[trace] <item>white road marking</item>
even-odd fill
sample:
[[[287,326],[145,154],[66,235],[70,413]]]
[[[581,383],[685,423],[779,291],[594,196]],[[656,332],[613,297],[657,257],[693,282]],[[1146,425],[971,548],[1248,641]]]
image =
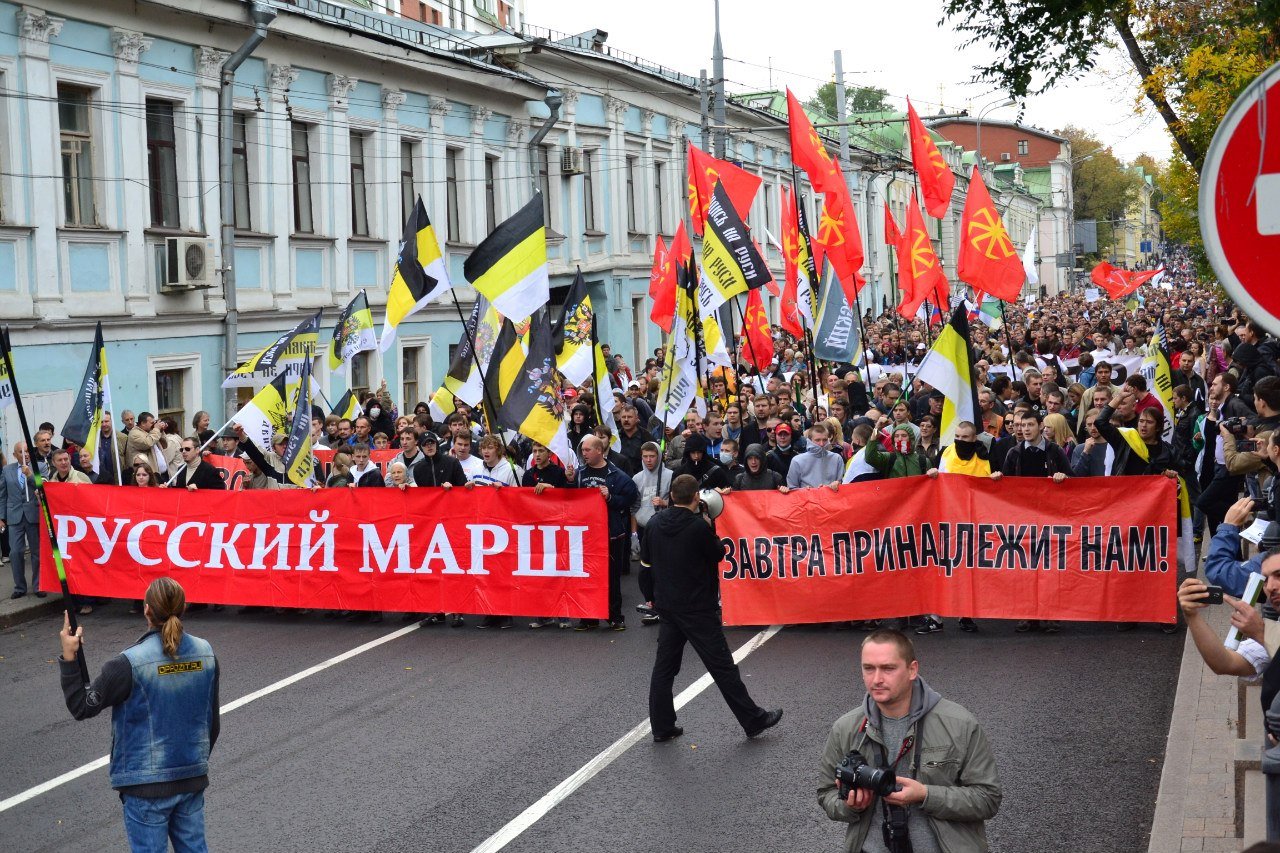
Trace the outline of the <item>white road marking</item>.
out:
[[[368,642],[221,706],[221,713],[228,713],[336,665],[417,630],[421,623],[415,623]],[[35,798],[64,784],[108,765],[110,756],[104,756],[82,766],[0,801],[0,813]]]
[[[472,850],[471,853],[497,853],[651,732],[650,722],[647,718],[621,738],[601,752],[512,820]],[[782,626],[776,624],[760,632],[733,654],[734,663],[739,663],[780,631]],[[714,681],[708,672],[676,696],[674,702],[677,711],[682,708],[710,686]]]

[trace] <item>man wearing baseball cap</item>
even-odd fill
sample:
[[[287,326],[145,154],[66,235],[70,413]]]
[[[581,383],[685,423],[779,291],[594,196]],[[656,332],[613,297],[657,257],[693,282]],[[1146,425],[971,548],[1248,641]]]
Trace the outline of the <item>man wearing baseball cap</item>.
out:
[[[776,427],[775,431],[776,447],[769,452],[767,459],[768,467],[780,474],[785,481],[789,471],[791,463],[798,453],[798,449],[793,442],[793,434],[791,426],[785,422]]]

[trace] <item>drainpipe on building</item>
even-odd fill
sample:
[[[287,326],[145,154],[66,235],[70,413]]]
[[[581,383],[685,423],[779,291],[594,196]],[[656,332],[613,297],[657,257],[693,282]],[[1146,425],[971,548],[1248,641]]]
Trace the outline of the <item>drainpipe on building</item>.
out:
[[[558,121],[563,100],[561,93],[557,90],[551,89],[543,99],[549,110],[549,115],[535,133],[527,144],[531,171],[531,179],[535,193],[539,190],[537,156],[538,147]],[[552,223],[545,222],[543,227],[550,228]]]
[[[254,29],[242,45],[222,65],[220,75],[219,102],[219,178],[220,200],[222,280],[226,309],[224,345],[224,365],[226,376],[235,371],[238,366],[238,315],[234,263],[235,241],[235,217],[233,159],[234,124],[233,101],[234,73],[266,38],[267,28],[276,18],[276,10],[265,3],[256,1],[250,5],[249,14]],[[232,388],[226,390],[225,403],[226,418],[230,419],[238,408],[236,390]]]

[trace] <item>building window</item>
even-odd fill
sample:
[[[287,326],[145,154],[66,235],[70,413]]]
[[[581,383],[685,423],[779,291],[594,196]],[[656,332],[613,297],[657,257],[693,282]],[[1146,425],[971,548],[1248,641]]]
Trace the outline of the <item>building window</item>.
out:
[[[583,151],[583,203],[585,231],[596,231],[594,180],[593,176],[595,156],[595,149]]]
[[[552,218],[550,174],[551,146],[541,145],[538,150],[537,159],[537,186],[542,198],[544,221],[545,228],[552,228]]]
[[[146,121],[151,220],[152,226],[180,228],[178,195],[174,113],[174,105],[168,101],[146,99]]]
[[[294,219],[294,233],[305,234],[314,233],[311,187],[311,174],[309,150],[309,125],[299,122],[291,122],[291,149]]]
[[[360,236],[370,235],[367,201],[364,145],[366,136],[358,133],[350,133],[350,174],[352,234]]]
[[[774,230],[772,204],[773,196],[772,185],[768,183],[763,183],[762,188],[764,215],[764,221],[766,229]]]
[[[353,395],[360,401],[369,392],[371,383],[370,370],[370,354],[367,350],[353,356],[349,362],[350,366],[351,388]]]
[[[188,427],[184,402],[186,398],[184,392],[187,368],[158,370],[155,375],[156,388],[157,418],[177,425],[181,432]]]
[[[58,85],[59,116],[65,221],[68,226],[92,226],[97,224],[94,196],[93,141],[89,111],[91,91],[83,88]]]
[[[252,230],[251,211],[251,202],[249,186],[249,165],[247,141],[247,132],[248,116],[244,113],[235,113],[233,123],[233,149],[232,153],[233,173],[234,223],[236,229],[248,231]]]
[[[415,142],[408,140],[400,140],[400,185],[402,209],[402,221],[407,222],[415,205],[416,197],[415,160]]]
[[[402,349],[401,370],[402,393],[401,402],[402,409],[408,409],[423,399],[420,395],[421,379],[419,370],[423,352],[423,348],[419,346],[407,346]]]
[[[496,228],[498,222],[496,189],[497,169],[498,157],[486,156],[484,165],[485,171],[485,185],[484,189],[485,199],[486,233],[492,233]]]
[[[1017,145],[1017,149],[1018,155],[1023,156],[1029,154],[1029,141],[1024,139],[1025,140],[1018,140]]]
[[[460,214],[458,188],[461,150],[451,148],[446,150],[446,203],[447,225],[447,239],[451,242],[460,242]]]
[[[627,157],[625,174],[626,186],[627,218],[627,228],[629,232],[634,233],[638,230],[638,222],[640,218],[638,208],[639,202],[636,185],[636,172],[638,164],[638,157]]]
[[[663,175],[665,164],[661,162],[654,162],[654,184],[655,214],[654,233],[665,234],[664,222],[665,218],[665,212],[663,190]]]

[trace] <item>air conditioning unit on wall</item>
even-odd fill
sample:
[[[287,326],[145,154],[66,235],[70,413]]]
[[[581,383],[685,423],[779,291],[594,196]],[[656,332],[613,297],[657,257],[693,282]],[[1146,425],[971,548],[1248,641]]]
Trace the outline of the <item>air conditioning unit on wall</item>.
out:
[[[1011,161],[1011,155],[1008,153],[1001,153],[1000,158],[1002,162],[1007,162]]]
[[[561,153],[560,169],[562,174],[571,175],[581,174],[584,170],[583,167],[583,152],[581,148],[577,147],[565,147]]]
[[[212,240],[204,237],[168,237],[165,244],[166,252],[165,279],[160,288],[162,293],[177,293],[214,286],[214,275],[213,264],[214,256]]]

